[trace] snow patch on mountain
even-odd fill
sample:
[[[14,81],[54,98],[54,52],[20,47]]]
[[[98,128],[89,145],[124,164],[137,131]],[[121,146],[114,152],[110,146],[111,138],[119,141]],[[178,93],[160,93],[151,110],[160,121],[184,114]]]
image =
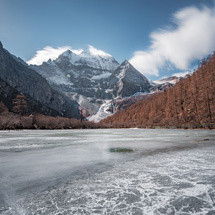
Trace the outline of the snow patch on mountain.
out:
[[[110,77],[112,73],[108,72],[103,72],[102,74],[93,76],[92,77],[91,79],[94,80],[104,79]]]
[[[67,93],[67,97],[68,96],[73,100],[77,101],[77,102],[80,106],[81,111],[82,109],[82,114],[84,117],[88,117],[89,116],[94,115],[99,111],[100,105],[96,103],[91,102],[89,99],[82,95],[80,95],[76,93]]]
[[[63,75],[60,74],[60,75],[53,76],[49,78],[47,78],[48,81],[57,85],[71,85],[71,86],[74,84],[68,81],[68,78],[67,78]]]
[[[155,83],[157,85],[171,83],[169,84],[174,84],[178,81],[176,80],[178,79],[168,80],[166,78],[162,78],[164,79],[160,79],[152,82]]]
[[[98,122],[103,119],[107,118],[107,117],[112,115],[113,113],[113,105],[112,100],[106,100],[100,107],[97,113],[94,115],[87,117],[87,120],[95,122]]]

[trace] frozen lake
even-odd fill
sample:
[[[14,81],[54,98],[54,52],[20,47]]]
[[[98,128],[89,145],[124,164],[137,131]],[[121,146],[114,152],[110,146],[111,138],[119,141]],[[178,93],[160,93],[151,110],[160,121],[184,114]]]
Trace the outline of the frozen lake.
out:
[[[58,215],[83,214],[178,214],[205,214],[210,215],[215,214],[215,130],[165,130],[125,129],[105,129],[101,130],[40,130],[18,131],[0,131],[0,214],[12,214],[16,215],[25,214],[54,214]],[[126,148],[127,152],[113,152],[116,148]]]

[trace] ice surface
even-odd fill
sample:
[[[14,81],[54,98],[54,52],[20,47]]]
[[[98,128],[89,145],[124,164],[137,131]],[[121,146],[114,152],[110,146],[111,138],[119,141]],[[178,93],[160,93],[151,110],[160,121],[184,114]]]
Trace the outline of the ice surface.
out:
[[[0,214],[131,214],[209,214],[215,214],[215,136],[214,131],[200,130],[155,130],[133,129],[103,130],[69,130],[47,131],[24,131],[0,132]],[[110,153],[109,148],[131,148],[135,152],[127,153]],[[204,142],[206,138],[210,140]]]

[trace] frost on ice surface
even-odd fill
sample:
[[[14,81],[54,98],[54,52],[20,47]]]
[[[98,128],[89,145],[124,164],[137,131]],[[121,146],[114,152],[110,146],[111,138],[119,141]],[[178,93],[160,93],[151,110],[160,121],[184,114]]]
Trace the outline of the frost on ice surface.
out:
[[[42,214],[40,215],[53,214],[136,214],[159,215],[187,215],[191,214],[200,215],[210,215],[215,213],[215,155],[215,137],[213,131],[199,130],[193,131],[189,130],[129,129],[98,129],[96,130],[45,130],[0,132],[0,170],[1,174],[0,189],[0,207],[2,215]],[[130,154],[122,153],[111,153],[109,148],[130,148],[134,151]],[[202,141],[205,137],[210,139],[206,142]]]
[[[202,166],[199,173],[198,163],[190,167],[190,163],[185,154],[181,153],[173,154],[177,157],[170,156],[164,157],[159,154],[155,160],[154,156],[141,159],[137,161],[118,165],[112,170],[91,177],[86,180],[79,180],[67,185],[63,185],[57,189],[52,189],[34,199],[28,200],[29,208],[33,208],[33,203],[38,201],[39,209],[47,213],[51,210],[46,203],[42,204],[42,201],[51,201],[51,206],[59,212],[68,211],[68,213],[93,214],[97,213],[102,214],[146,214],[150,215],[159,214],[163,214],[167,215],[174,214],[197,214],[202,215],[215,210],[214,201],[215,192],[213,179],[211,177],[212,172],[209,172],[205,175],[204,171],[211,165],[213,170],[214,166],[209,160]],[[63,201],[58,202],[54,199],[63,199]],[[189,153],[189,156],[193,156],[193,153]],[[206,186],[204,182],[211,184]],[[193,178],[192,173],[197,176]],[[208,179],[204,179],[207,174]],[[202,186],[197,184],[202,182]]]

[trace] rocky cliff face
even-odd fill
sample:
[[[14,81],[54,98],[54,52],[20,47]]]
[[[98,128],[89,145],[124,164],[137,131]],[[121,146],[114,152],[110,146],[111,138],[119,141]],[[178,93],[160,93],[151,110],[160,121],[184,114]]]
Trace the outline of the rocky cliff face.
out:
[[[138,92],[148,92],[151,86],[147,78],[138,71],[126,60],[111,74],[109,81],[110,85],[109,89],[113,90],[113,96],[118,98],[122,98],[131,96]]]
[[[69,99],[64,95],[61,94],[57,91],[52,88],[44,78],[23,62],[19,58],[19,60],[8,52],[8,51],[4,49],[0,42],[0,75],[1,83],[5,83],[9,87],[17,91],[17,92],[25,94],[32,99],[40,103],[44,107],[51,110],[58,115],[70,117],[75,117],[79,118],[80,117],[77,103]],[[1,90],[1,94],[7,95],[7,90],[6,92],[2,86]]]

